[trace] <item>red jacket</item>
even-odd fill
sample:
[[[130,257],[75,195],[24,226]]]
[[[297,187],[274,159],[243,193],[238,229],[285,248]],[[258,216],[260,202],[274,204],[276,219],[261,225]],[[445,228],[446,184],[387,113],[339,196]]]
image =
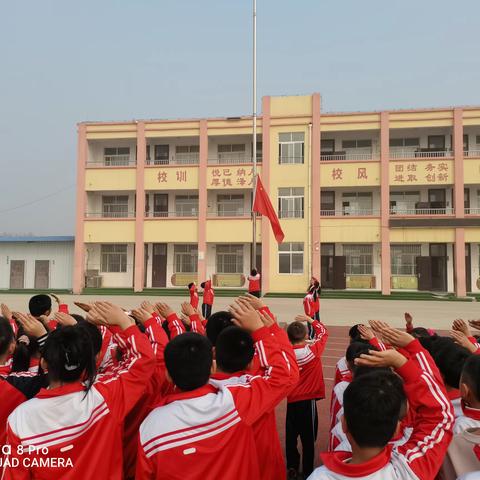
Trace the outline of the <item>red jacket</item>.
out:
[[[105,375],[99,375],[94,385],[86,392],[83,384],[79,382],[71,383],[50,390],[44,389],[34,398],[20,405],[8,418],[8,441],[12,446],[12,461],[19,460],[19,467],[6,467],[4,478],[10,480],[43,479],[83,480],[89,478],[119,480],[123,479],[122,424],[125,417],[145,391],[146,386],[154,370],[154,356],[147,338],[134,325],[116,335],[118,345],[124,345],[127,353],[118,369]],[[46,455],[41,451],[21,456],[18,445],[49,449]],[[41,459],[45,464],[39,465]]]
[[[167,321],[168,327],[170,334],[170,339],[172,339],[186,331],[185,327],[182,321],[178,317],[175,313],[173,313],[167,317]],[[190,321],[191,331],[205,336],[205,328],[198,314],[194,314],[189,317]]]
[[[177,479],[202,480],[220,478],[231,480],[238,479],[260,479],[258,456],[252,426],[267,412],[271,411],[285,394],[290,386],[290,377],[288,365],[277,343],[265,326],[252,334],[258,351],[264,374],[249,377],[247,382],[216,386],[208,384],[193,391],[176,393],[165,398],[162,404],[147,417],[140,429],[140,440],[136,480],[154,479],[158,480]]]
[[[323,376],[323,369],[321,359],[328,337],[328,332],[322,323],[318,321],[313,321],[312,324],[315,334],[313,343],[307,343],[303,345],[295,345],[293,346],[300,373],[300,379],[298,384],[288,396],[287,401],[290,403],[305,400],[325,398],[325,386]]]
[[[258,272],[257,275],[253,276],[249,275],[247,279],[248,279],[249,282],[248,289],[249,292],[256,292],[261,290],[260,279],[262,278]]]
[[[313,318],[315,313],[315,309],[313,296],[310,292],[304,297],[303,301],[303,305],[305,314],[306,315],[311,318]]]
[[[416,412],[412,433],[408,441],[401,446],[394,447],[388,446],[377,456],[366,462],[353,465],[347,462],[351,457],[351,452],[338,452],[322,454],[323,466],[315,470],[308,480],[336,480],[368,477],[371,480],[402,480],[411,479],[434,480],[441,465],[452,436],[453,415],[451,405],[446,396],[443,384],[438,383],[436,379],[426,371],[422,372],[414,358],[410,358],[397,372],[404,379],[404,388],[411,408]]]
[[[195,284],[194,284],[189,288],[190,300],[190,304],[194,307],[192,308],[197,309],[198,308],[199,300],[198,290]]]
[[[212,284],[211,280],[205,281],[205,285],[203,293],[203,303],[209,305],[213,305],[214,299],[214,289],[212,288]]]

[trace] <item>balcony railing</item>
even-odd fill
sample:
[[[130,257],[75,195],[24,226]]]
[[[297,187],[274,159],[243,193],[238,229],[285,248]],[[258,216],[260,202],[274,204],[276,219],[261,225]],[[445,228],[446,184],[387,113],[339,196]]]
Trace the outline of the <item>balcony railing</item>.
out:
[[[105,156],[101,159],[95,160],[97,159],[92,159],[87,161],[87,166],[104,166],[108,167],[113,166],[111,167],[122,166],[132,166],[136,165],[136,160],[128,155],[112,155],[110,156]]]
[[[464,213],[470,215],[480,215],[480,208],[472,208],[468,207],[470,208],[465,208]]]
[[[252,163],[252,156],[244,153],[236,152],[226,153],[218,154],[218,156],[210,157],[208,159],[208,164],[224,164],[228,165],[233,164],[247,164]],[[262,163],[262,157],[257,155],[257,163]]]
[[[148,218],[174,218],[172,217],[179,218],[194,218],[198,217],[198,207],[194,209],[179,209],[168,211],[149,211],[145,212],[145,217]]]
[[[440,149],[418,148],[402,148],[398,149],[390,149],[390,159],[418,158],[441,158],[448,157],[452,156],[452,151],[448,149]]]
[[[199,153],[192,152],[188,153],[178,153],[173,156],[169,158],[155,159],[147,159],[146,164],[149,165],[160,165],[158,166],[167,165],[195,165],[199,163]]]
[[[354,161],[371,160],[377,158],[376,154],[371,152],[367,153],[363,152],[364,153],[337,152],[333,152],[329,153],[321,153],[320,157],[321,161]]]
[[[251,215],[251,211],[249,210],[244,209],[226,210],[225,209],[221,211],[210,211],[206,213],[210,217],[250,217]]]
[[[89,211],[85,213],[85,217],[88,218],[114,218],[118,219],[129,218],[134,218],[135,216],[135,212],[133,211],[111,212],[91,212]]]
[[[451,207],[447,207],[443,208],[411,208],[413,209],[403,208],[399,209],[395,208],[390,208],[390,215],[403,215],[407,216],[420,215],[450,215],[454,214],[454,209]]]
[[[334,210],[326,209],[320,211],[320,215],[323,216],[344,217],[348,216],[352,217],[353,216],[379,216],[380,212],[378,209],[353,209],[345,210],[347,209],[339,210]]]
[[[279,163],[282,164],[303,164],[304,162],[304,156],[280,156],[279,159]]]
[[[480,157],[480,150],[476,149],[470,149],[472,150],[468,150],[464,151],[464,157]]]
[[[304,217],[304,211],[302,210],[295,210],[291,211],[281,210],[279,212],[279,218],[294,218],[303,219]]]

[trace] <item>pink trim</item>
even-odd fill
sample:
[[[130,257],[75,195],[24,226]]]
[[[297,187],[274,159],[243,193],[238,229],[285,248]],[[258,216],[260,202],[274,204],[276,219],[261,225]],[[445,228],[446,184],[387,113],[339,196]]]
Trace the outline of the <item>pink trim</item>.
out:
[[[453,127],[454,157],[454,203],[456,215],[456,218],[464,218],[465,215],[464,210],[464,167],[463,163],[464,159],[463,144],[463,112],[461,108],[455,108],[453,113],[454,119]]]
[[[85,172],[88,154],[88,149],[86,137],[86,126],[81,123],[78,128],[77,163],[77,181],[76,204],[76,228],[74,252],[73,290],[73,294],[80,294],[84,288],[85,256],[84,229],[84,218],[86,206]]]
[[[381,172],[380,176],[381,206],[381,272],[382,295],[390,295],[391,291],[391,286],[390,282],[391,272],[389,216],[390,203],[389,199],[390,195],[389,174],[389,112],[381,112],[380,122],[381,121],[380,137],[381,151]]]
[[[311,274],[321,282],[321,255],[320,232],[321,190],[320,183],[320,162],[320,140],[321,98],[319,93],[312,94],[312,128],[311,151]]]
[[[333,216],[319,214],[322,219],[338,219],[342,220],[349,219],[377,219],[382,217],[379,215],[360,215],[356,216],[350,215],[331,215]]]
[[[206,278],[207,263],[206,259],[207,255],[206,229],[207,211],[207,175],[208,153],[208,127],[207,120],[200,120],[199,160],[198,188],[199,200],[198,231],[198,276],[199,282],[203,282]],[[201,252],[203,252],[203,258],[201,258]]]
[[[262,172],[261,179],[267,194],[270,190],[270,133],[271,117],[270,118],[271,105],[270,96],[266,96],[262,98],[262,116],[263,120],[262,127]],[[261,217],[261,237],[262,259],[261,271],[262,279],[262,290],[263,294],[268,293],[270,288],[270,225],[269,220],[265,217]],[[275,252],[277,247],[275,245]]]
[[[127,217],[123,218],[105,218],[99,217],[93,218],[85,217],[84,221],[87,222],[94,221],[92,222],[99,221],[116,221],[114,222],[123,221],[135,221],[135,218],[132,217],[128,218]]]
[[[178,220],[183,220],[187,221],[188,220],[193,221],[191,220],[197,221],[197,217],[173,216],[171,217],[144,217],[144,221],[148,222],[151,221],[159,221]]]
[[[134,170],[136,169],[136,165],[122,166],[109,166],[94,164],[86,165],[86,166],[87,169],[104,169],[109,171],[114,170],[122,170],[129,169]]]
[[[351,164],[360,163],[379,163],[381,159],[375,159],[355,160],[349,160],[345,159],[347,160],[320,160],[320,164],[330,164],[328,165],[337,164],[353,163]]]
[[[465,249],[465,228],[455,228],[455,243],[454,247],[455,257],[455,270],[454,274],[455,278],[455,292],[457,297],[466,297],[466,272]]]
[[[145,125],[142,121],[137,124],[137,148],[136,193],[136,207],[135,230],[135,255],[134,278],[134,291],[138,292],[142,291],[144,287],[145,263],[144,224],[145,204],[145,193],[144,170],[146,158],[146,148]]]

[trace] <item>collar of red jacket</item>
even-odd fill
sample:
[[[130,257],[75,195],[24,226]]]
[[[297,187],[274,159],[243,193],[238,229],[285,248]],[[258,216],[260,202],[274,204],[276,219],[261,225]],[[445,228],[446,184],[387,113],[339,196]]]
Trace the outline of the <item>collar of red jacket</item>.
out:
[[[85,390],[85,386],[80,382],[76,382],[65,384],[59,387],[51,389],[46,388],[42,388],[37,395],[38,398],[48,398],[65,395],[76,392],[83,391]]]
[[[464,415],[475,420],[480,420],[480,409],[477,409],[470,407],[462,400],[461,405],[462,410]]]
[[[240,377],[244,375],[249,374],[247,371],[240,371],[232,373],[227,373],[218,371],[211,375],[211,379],[218,380],[223,380],[228,379],[234,377]]]
[[[157,406],[165,405],[171,403],[175,401],[196,398],[206,395],[210,393],[215,393],[219,390],[211,384],[207,384],[199,388],[191,391],[182,391],[176,388],[174,392],[164,397],[164,398]]]
[[[447,391],[447,395],[450,400],[455,400],[460,398],[461,397],[459,389],[453,389]]]
[[[352,464],[345,462],[353,457],[351,452],[337,452],[323,453],[320,455],[324,465],[331,471],[340,474],[350,477],[364,477],[380,470],[390,461],[392,446],[387,446],[384,450],[370,460],[360,464]]]

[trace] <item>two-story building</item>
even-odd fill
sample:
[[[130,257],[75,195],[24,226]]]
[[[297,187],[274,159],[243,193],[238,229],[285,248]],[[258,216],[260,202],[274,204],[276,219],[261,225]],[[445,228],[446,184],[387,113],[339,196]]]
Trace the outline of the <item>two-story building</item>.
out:
[[[312,274],[321,278],[322,287],[336,289],[373,289],[388,294],[393,290],[426,290],[458,293],[479,292],[480,196],[480,107],[341,113],[322,113],[319,93],[308,96],[264,97],[258,122],[257,157],[261,178],[278,213],[285,235],[284,243],[277,245],[266,218],[257,219],[257,266],[261,268],[264,292],[304,292]],[[78,125],[78,175],[74,291],[79,292],[84,287],[129,287],[139,291],[145,288],[181,286],[211,277],[216,287],[243,287],[251,264],[252,238],[252,120],[249,116],[190,120],[143,120],[123,122],[85,122]]]

